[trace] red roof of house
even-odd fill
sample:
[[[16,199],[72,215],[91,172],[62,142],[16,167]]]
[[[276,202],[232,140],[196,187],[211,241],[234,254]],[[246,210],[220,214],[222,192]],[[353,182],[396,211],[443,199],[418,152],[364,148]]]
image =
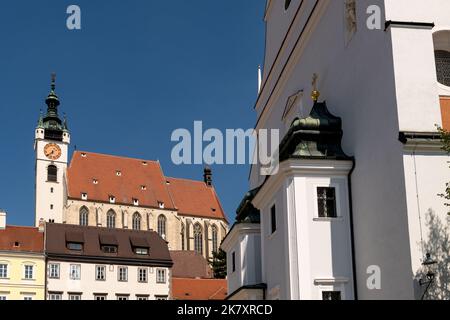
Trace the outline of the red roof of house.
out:
[[[185,215],[221,219],[226,220],[225,215],[215,191],[213,187],[207,186],[204,182],[190,180],[170,178],[165,177],[159,162],[92,153],[88,152],[76,151],[73,156],[67,173],[68,197],[72,199],[81,199],[83,193],[87,193],[88,201],[109,202],[110,196],[115,197],[115,204],[134,205],[134,199],[139,200],[139,206],[155,208],[159,208],[159,203],[163,203],[166,209],[178,210],[180,215]]]
[[[227,296],[227,281],[224,279],[198,279],[176,278],[172,278],[172,295],[174,299],[179,300],[224,300]]]
[[[214,276],[211,268],[207,260],[200,254],[199,254],[194,251],[188,251],[169,251],[173,262],[172,273],[172,277],[179,278],[201,278],[210,279]]]
[[[37,253],[42,253],[44,248],[44,232],[39,232],[39,228],[16,226],[6,226],[6,229],[0,231],[0,251],[32,252]]]
[[[214,187],[208,186],[203,182],[183,179],[171,178],[167,178],[169,190],[179,211],[179,213],[183,215],[222,219],[226,220],[225,215],[215,191]]]

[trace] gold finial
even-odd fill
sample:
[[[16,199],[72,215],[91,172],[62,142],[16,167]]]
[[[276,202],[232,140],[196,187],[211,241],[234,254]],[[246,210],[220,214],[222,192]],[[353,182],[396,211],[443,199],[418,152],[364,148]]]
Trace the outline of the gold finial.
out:
[[[311,94],[311,96],[314,102],[317,102],[320,96],[320,92],[317,90],[317,86],[318,76],[315,72],[313,75],[312,87],[313,85],[313,90]]]
[[[53,92],[55,89],[56,75],[57,74],[53,72],[51,75],[51,88]]]

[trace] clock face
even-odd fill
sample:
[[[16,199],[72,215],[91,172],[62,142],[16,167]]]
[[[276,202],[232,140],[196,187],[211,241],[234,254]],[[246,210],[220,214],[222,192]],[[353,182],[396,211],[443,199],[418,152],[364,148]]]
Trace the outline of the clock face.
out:
[[[61,156],[61,148],[57,145],[53,143],[49,143],[51,144],[47,144],[44,148],[44,153],[46,157],[52,160],[56,160],[60,158]]]

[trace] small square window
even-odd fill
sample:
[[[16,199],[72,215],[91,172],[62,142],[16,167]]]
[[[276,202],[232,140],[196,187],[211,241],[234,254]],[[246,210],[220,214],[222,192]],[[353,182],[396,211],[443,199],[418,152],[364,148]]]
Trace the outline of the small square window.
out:
[[[336,201],[336,192],[335,188],[331,187],[317,187],[318,214],[319,218],[337,218]]]

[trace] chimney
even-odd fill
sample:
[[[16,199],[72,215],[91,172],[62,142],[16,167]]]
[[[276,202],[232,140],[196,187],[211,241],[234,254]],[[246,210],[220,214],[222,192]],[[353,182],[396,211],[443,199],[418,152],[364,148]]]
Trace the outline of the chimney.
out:
[[[207,186],[212,186],[212,171],[210,167],[206,166],[204,169],[204,181]]]
[[[5,230],[6,228],[6,218],[7,214],[4,210],[0,209],[0,230]]]
[[[39,221],[39,225],[38,227],[40,233],[41,231],[41,233],[45,231],[45,221],[42,217]]]

